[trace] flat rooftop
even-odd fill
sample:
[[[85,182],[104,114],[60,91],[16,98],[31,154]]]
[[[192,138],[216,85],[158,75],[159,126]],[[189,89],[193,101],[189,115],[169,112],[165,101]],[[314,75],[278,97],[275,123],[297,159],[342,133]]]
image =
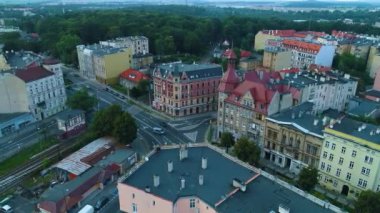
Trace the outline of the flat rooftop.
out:
[[[323,207],[324,202],[319,200],[320,205],[305,197],[307,194],[293,186],[281,184],[268,178],[268,174],[254,169],[229,156],[228,157],[220,151],[206,145],[198,145],[194,147],[187,147],[189,157],[180,162],[178,147],[164,148],[151,155],[148,160],[144,163],[133,173],[122,181],[123,183],[145,191],[146,186],[150,186],[150,193],[175,203],[178,198],[188,196],[196,196],[214,208],[219,212],[227,213],[236,212],[269,212],[273,210],[277,212],[279,205],[285,205],[292,213],[314,212],[333,212]],[[247,190],[243,192],[232,186],[232,180],[236,178],[247,185]],[[160,178],[160,184],[157,188],[153,186],[153,175],[158,175]],[[207,169],[201,169],[202,156],[207,158]],[[173,170],[170,174],[168,170],[168,161],[173,161]],[[199,175],[204,175],[204,184],[200,186],[198,180]],[[185,178],[185,189],[180,188],[180,179]]]

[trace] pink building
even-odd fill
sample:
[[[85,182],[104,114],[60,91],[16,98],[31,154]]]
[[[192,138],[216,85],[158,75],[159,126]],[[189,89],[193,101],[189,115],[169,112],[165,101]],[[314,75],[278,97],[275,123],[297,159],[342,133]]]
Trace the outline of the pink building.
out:
[[[207,213],[221,212],[225,213],[242,212],[264,212],[288,210],[293,213],[304,212],[306,208],[311,212],[331,212],[328,210],[304,197],[305,193],[298,189],[301,195],[267,178],[268,174],[262,172],[231,157],[226,155],[223,151],[209,145],[203,144],[189,148],[185,147],[167,147],[154,151],[142,165],[137,166],[135,171],[121,179],[118,185],[120,208],[121,212],[136,213]]]
[[[365,94],[365,98],[373,101],[380,102],[380,70],[379,70],[376,75],[373,87],[372,89],[366,91]]]

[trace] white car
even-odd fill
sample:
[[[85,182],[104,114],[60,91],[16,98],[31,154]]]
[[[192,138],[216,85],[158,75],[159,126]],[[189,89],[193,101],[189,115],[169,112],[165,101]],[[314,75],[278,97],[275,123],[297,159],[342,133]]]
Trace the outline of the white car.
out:
[[[158,127],[154,127],[153,130],[154,133],[159,134],[161,135],[165,133],[165,132],[162,128]]]

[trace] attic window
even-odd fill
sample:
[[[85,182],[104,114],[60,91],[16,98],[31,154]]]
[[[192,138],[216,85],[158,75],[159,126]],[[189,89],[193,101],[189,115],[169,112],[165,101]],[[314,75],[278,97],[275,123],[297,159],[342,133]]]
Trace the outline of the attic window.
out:
[[[132,79],[136,78],[136,75],[132,74],[129,74],[129,78],[133,78]]]

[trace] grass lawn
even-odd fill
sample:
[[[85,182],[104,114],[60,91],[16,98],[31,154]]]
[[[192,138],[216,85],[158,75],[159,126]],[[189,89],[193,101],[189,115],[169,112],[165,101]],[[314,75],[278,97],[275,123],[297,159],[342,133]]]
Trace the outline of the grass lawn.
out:
[[[17,167],[22,165],[28,161],[29,161],[31,157],[45,150],[58,142],[56,139],[46,139],[48,140],[41,141],[29,147],[25,148],[16,154],[11,157],[0,163],[0,176],[4,175]]]

